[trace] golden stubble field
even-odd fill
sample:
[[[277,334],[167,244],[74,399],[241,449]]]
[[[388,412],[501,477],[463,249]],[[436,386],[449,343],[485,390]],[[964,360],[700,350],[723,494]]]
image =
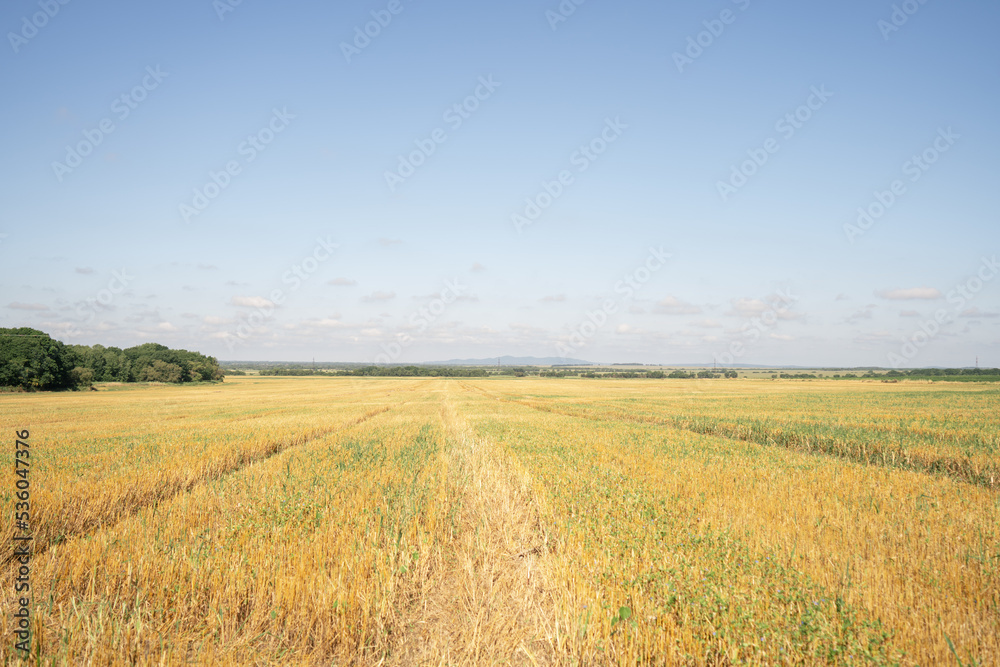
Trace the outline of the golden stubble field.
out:
[[[107,387],[98,392],[0,395],[5,446],[0,450],[3,557],[0,658],[6,663],[21,657],[14,649],[14,580],[15,431],[30,429],[32,658],[48,664],[835,664],[997,664],[1000,660],[1000,390],[987,385],[835,382],[536,379],[245,378],[214,385]]]

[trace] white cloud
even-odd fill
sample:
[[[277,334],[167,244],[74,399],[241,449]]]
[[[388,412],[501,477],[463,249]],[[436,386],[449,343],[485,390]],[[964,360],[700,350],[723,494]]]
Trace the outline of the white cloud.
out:
[[[868,304],[862,309],[855,312],[846,318],[845,321],[850,324],[854,324],[861,320],[868,320],[872,319],[874,310],[876,306],[873,304]]]
[[[918,287],[913,288],[886,290],[880,290],[875,292],[876,296],[890,300],[912,300],[916,299],[925,300],[932,300],[941,298],[942,294],[938,289],[926,287]]]
[[[273,307],[274,303],[262,297],[256,296],[234,296],[231,301],[232,305],[243,307],[260,308],[266,308]]]
[[[703,312],[701,307],[696,305],[685,302],[673,296],[667,296],[656,303],[655,312],[663,314],[675,315],[694,314],[699,314]]]
[[[377,291],[363,297],[362,300],[366,302],[378,302],[391,300],[395,298],[396,296],[395,292]]]
[[[885,331],[879,331],[875,332],[865,333],[856,336],[854,341],[862,345],[878,344],[896,340],[895,336],[889,332]]]
[[[961,312],[959,317],[974,318],[989,318],[1000,317],[1000,312],[981,311],[978,307],[971,307]]]
[[[49,310],[49,307],[43,304],[37,303],[32,303],[12,302],[7,305],[7,308],[14,310],[37,311],[45,311]]]
[[[761,314],[770,308],[768,304],[762,300],[758,299],[744,298],[730,300],[734,309],[728,313],[730,315],[737,315],[743,317],[752,317]]]

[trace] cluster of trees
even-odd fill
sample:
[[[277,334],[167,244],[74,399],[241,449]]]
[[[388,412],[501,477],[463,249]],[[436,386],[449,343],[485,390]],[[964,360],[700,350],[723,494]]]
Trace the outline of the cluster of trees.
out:
[[[74,372],[76,359],[71,350],[62,343],[37,330],[25,328],[0,328],[0,386],[9,387],[20,387],[27,390],[60,390],[74,388],[79,381]]]
[[[834,374],[832,378],[853,378],[870,379],[874,378],[915,379],[923,379],[953,381],[991,382],[1000,381],[1000,369],[996,368],[925,368],[921,369],[889,370],[883,373],[870,370],[862,375],[858,375],[850,373],[840,374]]]
[[[582,373],[580,377],[591,378],[622,378],[677,379],[702,379],[737,378],[739,374],[735,371],[716,372],[705,370],[697,372],[689,372],[678,370],[672,371],[668,374],[661,370],[651,371],[623,371],[599,373],[593,371]]]
[[[123,350],[115,347],[74,345],[68,347],[76,354],[79,366],[91,372],[93,381],[146,382],[162,382],[175,383],[223,380],[224,374],[216,359],[193,351],[172,349],[158,343],[146,343]]]
[[[586,378],[618,378],[622,379],[641,378],[661,379],[668,378],[738,378],[737,371],[704,371],[696,372],[674,371],[668,374],[661,370],[616,370],[609,368],[584,371],[558,367],[546,368],[522,366],[485,367],[437,366],[367,366],[347,369],[313,368],[305,365],[287,364],[289,365],[260,368],[259,375],[266,376],[378,376],[403,377],[482,377],[499,375],[519,377],[535,376],[549,378],[581,377]],[[227,369],[229,375],[244,374],[243,370]]]
[[[728,370],[720,372],[704,370],[696,373],[694,371],[688,372],[676,370],[665,376],[669,378],[688,379],[701,379],[738,378],[738,372]]]
[[[156,343],[149,343],[125,349],[101,346],[65,345],[41,331],[29,328],[0,329],[0,386],[21,388],[27,390],[63,390],[90,386],[94,382],[186,382],[223,380],[224,374],[216,359],[186,350],[174,350]]]
[[[926,377],[948,377],[956,379],[969,377],[970,379],[974,379],[980,376],[1000,376],[1000,369],[996,368],[927,368],[925,369],[913,369],[902,371],[894,370],[888,371],[885,375],[889,377],[913,377],[917,378]]]

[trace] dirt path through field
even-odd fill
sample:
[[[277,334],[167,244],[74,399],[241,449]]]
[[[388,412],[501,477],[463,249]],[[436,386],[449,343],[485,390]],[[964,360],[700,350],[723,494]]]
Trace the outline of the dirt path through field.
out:
[[[527,476],[494,444],[472,436],[456,406],[457,384],[445,381],[441,385],[441,417],[447,440],[445,455],[462,504],[460,522],[443,570],[432,580],[406,620],[406,632],[391,662],[398,665],[421,664],[551,664],[555,657],[555,634],[553,602],[545,587],[543,566],[547,545]]]

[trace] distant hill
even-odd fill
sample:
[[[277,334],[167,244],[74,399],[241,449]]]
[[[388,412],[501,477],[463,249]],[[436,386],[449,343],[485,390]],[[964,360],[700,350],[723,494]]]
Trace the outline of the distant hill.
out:
[[[564,365],[595,365],[591,362],[577,359],[559,357],[535,357],[527,356],[523,357],[507,356],[500,356],[499,360],[500,366],[541,366]],[[445,361],[427,362],[423,365],[452,365],[475,366],[496,366],[499,358],[493,357],[491,358],[469,359],[454,359]]]

